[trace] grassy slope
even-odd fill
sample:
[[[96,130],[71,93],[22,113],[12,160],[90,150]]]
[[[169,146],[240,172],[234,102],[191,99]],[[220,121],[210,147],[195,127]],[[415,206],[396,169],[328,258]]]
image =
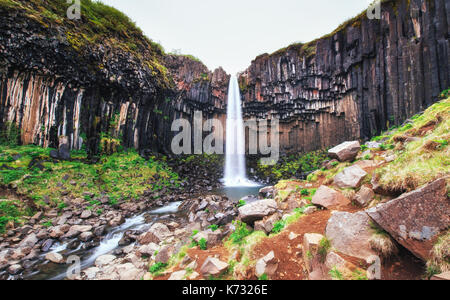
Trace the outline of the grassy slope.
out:
[[[72,153],[73,161],[54,161],[49,157],[50,150],[34,146],[0,146],[0,186],[7,186],[16,188],[18,194],[31,200],[37,208],[53,207],[64,208],[63,195],[73,198],[83,198],[91,203],[93,211],[98,203],[93,199],[102,195],[108,196],[112,205],[122,200],[138,199],[144,191],[150,189],[156,192],[161,190],[165,187],[179,187],[179,176],[171,170],[164,161],[157,161],[154,157],[147,161],[139,156],[135,151],[131,150],[127,152],[116,153],[110,156],[103,156],[98,163],[92,164],[85,162],[87,154],[81,151]],[[0,216],[3,220],[0,224],[0,233],[7,221],[12,220],[19,221],[18,217],[32,213],[29,207],[20,201],[1,201]],[[82,195],[87,192],[93,194],[93,196]]]

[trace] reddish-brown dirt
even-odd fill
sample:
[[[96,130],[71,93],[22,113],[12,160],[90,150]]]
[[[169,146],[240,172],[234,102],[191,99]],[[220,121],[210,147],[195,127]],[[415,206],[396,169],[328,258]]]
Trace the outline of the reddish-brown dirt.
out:
[[[324,210],[302,218],[297,222],[291,225],[280,234],[271,238],[264,239],[261,243],[256,246],[253,252],[253,258],[256,259],[263,257],[272,251],[274,251],[275,255],[280,261],[277,273],[272,279],[277,280],[303,280],[307,278],[307,275],[304,269],[304,265],[302,256],[302,252],[299,246],[303,243],[303,236],[307,233],[315,233],[324,234],[328,220],[332,213],[328,210]],[[289,234],[292,232],[299,236],[293,240],[289,240]],[[251,280],[256,278],[247,278]]]

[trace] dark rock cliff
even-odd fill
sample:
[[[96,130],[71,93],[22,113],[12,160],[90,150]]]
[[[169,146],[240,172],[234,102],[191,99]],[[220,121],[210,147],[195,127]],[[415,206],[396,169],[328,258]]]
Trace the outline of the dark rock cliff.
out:
[[[54,0],[45,2],[45,11],[39,15],[40,4],[35,1],[15,1],[13,6],[6,5],[4,0],[0,4],[0,126],[3,131],[14,123],[20,131],[20,143],[56,147],[60,136],[67,136],[72,149],[86,148],[91,154],[96,154],[102,141],[120,140],[123,146],[136,148],[142,151],[170,152],[172,118],[182,117],[191,118],[194,109],[201,109],[211,115],[223,107],[228,84],[225,72],[220,69],[211,74],[202,63],[186,57],[167,55],[140,33],[122,33],[108,32],[94,36],[91,22],[84,14],[81,21],[70,21],[64,17],[65,6]],[[52,15],[49,20],[42,15]],[[89,41],[96,37],[95,44]],[[63,5],[61,11],[56,10]]]
[[[241,74],[240,83],[244,101],[244,110],[246,117],[269,118],[277,117],[281,119],[280,143],[284,151],[308,151],[335,145],[346,140],[368,138],[393,125],[398,125],[414,114],[423,110],[438,99],[439,93],[450,86],[450,47],[449,36],[450,2],[445,0],[400,0],[383,2],[381,20],[368,20],[365,13],[343,25],[332,34],[308,44],[296,44],[270,55],[266,54],[255,59],[247,70]]]
[[[202,111],[204,119],[216,117],[225,125],[226,100],[229,77],[222,68],[211,72],[201,63],[191,58],[177,55],[167,55],[138,31],[109,31],[96,33],[91,27],[97,25],[86,16],[80,21],[68,21],[56,10],[38,14],[32,12],[43,7],[37,0],[25,1],[0,1],[0,129],[16,124],[21,133],[21,143],[57,147],[59,136],[67,136],[72,149],[85,147],[93,154],[97,153],[102,140],[120,139],[123,146],[136,148],[142,151],[170,152],[170,144],[174,134],[171,130],[172,121],[180,117],[192,120],[195,109]],[[242,93],[245,118],[281,119],[281,145],[283,152],[308,151],[335,145],[346,140],[368,138],[391,126],[399,124],[412,115],[423,110],[437,99],[439,93],[450,86],[450,49],[449,38],[450,2],[443,0],[383,0],[381,20],[367,20],[365,13],[345,23],[331,34],[310,43],[292,45],[271,55],[267,54],[257,57],[239,79]],[[52,7],[61,0],[45,0],[45,6]],[[20,3],[11,7],[3,3]]]

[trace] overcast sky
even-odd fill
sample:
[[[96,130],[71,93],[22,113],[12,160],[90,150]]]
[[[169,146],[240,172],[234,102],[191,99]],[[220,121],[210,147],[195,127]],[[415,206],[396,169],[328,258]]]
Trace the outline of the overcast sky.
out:
[[[235,73],[245,70],[256,56],[265,53],[270,53],[296,42],[307,42],[333,31],[340,24],[351,17],[355,16],[368,7],[372,0],[103,0],[104,3],[111,5],[126,13],[144,32],[147,36],[157,42],[161,43],[167,52],[178,50],[185,54],[190,54],[199,58],[212,70],[220,66],[230,73]]]

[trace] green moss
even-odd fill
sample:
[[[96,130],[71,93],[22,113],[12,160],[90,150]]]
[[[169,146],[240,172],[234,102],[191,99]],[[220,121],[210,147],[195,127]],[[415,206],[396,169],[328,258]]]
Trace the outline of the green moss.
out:
[[[50,157],[50,150],[34,146],[28,146],[12,147],[0,146],[0,185],[15,184],[18,193],[32,199],[37,203],[42,203],[43,199],[55,200],[57,205],[63,192],[75,198],[83,198],[83,192],[90,192],[97,196],[103,193],[109,196],[112,206],[120,199],[128,200],[139,198],[145,190],[150,189],[157,192],[165,188],[179,188],[179,176],[171,170],[165,162],[152,157],[148,161],[139,156],[137,152],[133,150],[102,156],[97,164],[84,163],[87,153],[80,151],[75,154],[76,160],[68,161],[53,161]],[[98,204],[92,199],[84,199],[88,202],[95,208]]]

